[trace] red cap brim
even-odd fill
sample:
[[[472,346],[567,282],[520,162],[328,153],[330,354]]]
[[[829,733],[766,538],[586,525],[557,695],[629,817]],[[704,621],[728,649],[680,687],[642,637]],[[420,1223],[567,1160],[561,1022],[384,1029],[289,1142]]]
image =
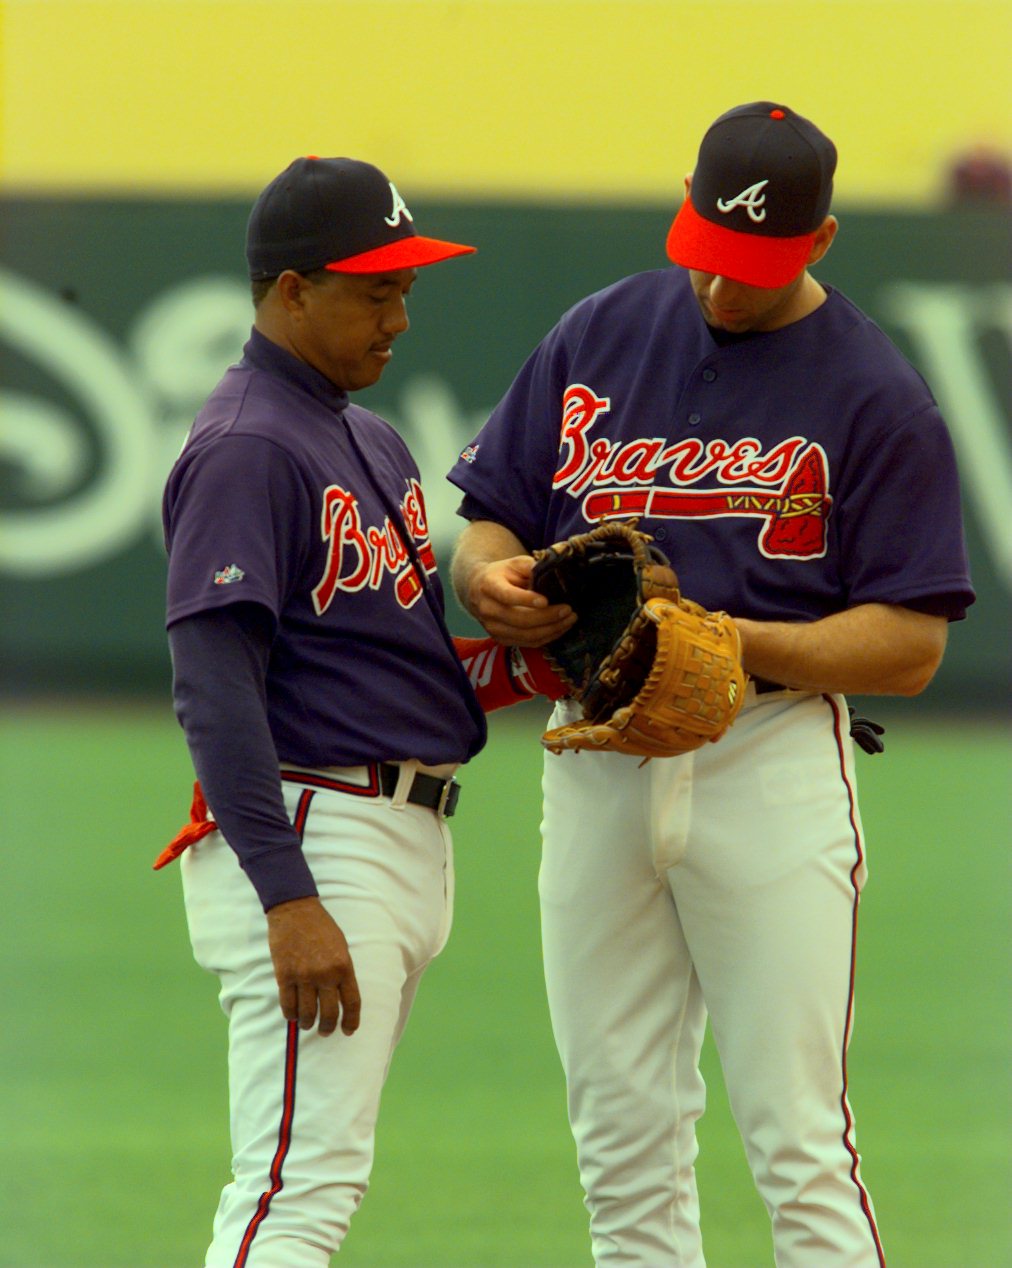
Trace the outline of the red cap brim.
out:
[[[379,248],[327,264],[325,268],[330,271],[353,274],[370,274],[402,269],[422,267],[450,258],[476,252],[476,247],[414,235],[403,238]]]
[[[773,289],[787,285],[805,269],[815,237],[814,233],[785,238],[772,237],[733,231],[701,217],[687,197],[675,218],[668,235],[666,245],[667,255],[673,262],[686,268],[724,277],[752,286]]]

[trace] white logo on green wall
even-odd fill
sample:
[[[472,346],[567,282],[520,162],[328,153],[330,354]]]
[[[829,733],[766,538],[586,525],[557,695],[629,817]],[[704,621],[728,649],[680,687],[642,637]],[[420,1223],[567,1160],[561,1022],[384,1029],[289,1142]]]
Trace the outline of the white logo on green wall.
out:
[[[142,311],[121,345],[88,316],[20,275],[0,268],[0,339],[43,370],[73,403],[73,411],[45,397],[5,389],[0,392],[0,460],[16,473],[17,505],[0,507],[0,571],[24,577],[68,575],[117,556],[144,537],[161,553],[160,499],[164,481],[198,409],[226,366],[238,358],[252,321],[248,289],[234,278],[202,275],[166,290]],[[948,420],[957,449],[968,508],[977,515],[1000,578],[1012,589],[1012,541],[1007,532],[1007,511],[1012,502],[1012,461],[1004,411],[980,354],[980,338],[998,333],[1012,340],[1012,287],[898,282],[883,286],[879,303],[885,318],[905,331]],[[435,374],[409,378],[400,389],[397,409],[381,409],[404,436],[420,465],[436,554],[445,559],[461,522],[454,516],[460,493],[445,480],[445,472],[488,415],[485,409],[463,411],[451,384]]]
[[[197,411],[228,365],[237,360],[250,329],[252,312],[248,287],[232,278],[202,276],[166,290],[141,312],[121,345],[84,313],[16,273],[0,268],[0,339],[43,371],[74,405],[71,410],[45,397],[0,388],[0,461],[15,472],[16,505],[0,506],[0,571],[26,578],[67,575],[114,558],[146,536],[155,552],[163,553],[160,505],[164,481]],[[421,470],[433,540],[444,559],[460,525],[455,513],[460,494],[443,478],[454,456],[484,421],[488,410],[462,411],[448,382],[434,375],[418,375],[404,383],[396,410],[382,410],[408,441]]]

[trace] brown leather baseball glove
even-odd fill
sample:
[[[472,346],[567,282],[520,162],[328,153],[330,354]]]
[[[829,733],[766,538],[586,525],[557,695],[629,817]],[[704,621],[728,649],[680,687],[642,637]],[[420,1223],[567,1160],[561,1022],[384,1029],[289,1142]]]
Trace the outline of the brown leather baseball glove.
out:
[[[580,618],[570,631],[545,649],[582,706],[583,720],[547,731],[541,741],[551,752],[585,749],[613,751],[646,758],[680,755],[722,738],[742,705],[747,678],[740,661],[740,639],[733,621],[724,613],[711,613],[681,596],[673,569],[648,536],[625,524],[609,523],[536,553],[531,585],[554,602],[569,602]]]

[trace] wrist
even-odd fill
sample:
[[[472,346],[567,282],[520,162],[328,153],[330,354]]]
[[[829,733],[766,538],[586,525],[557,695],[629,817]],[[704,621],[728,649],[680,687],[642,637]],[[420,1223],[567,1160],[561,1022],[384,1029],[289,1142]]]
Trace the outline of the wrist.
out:
[[[570,694],[568,685],[557,672],[542,648],[522,648],[514,646],[508,649],[507,661],[510,675],[515,690],[524,696],[543,695],[554,701]]]
[[[319,896],[311,894],[293,898],[283,899],[273,904],[265,909],[265,913],[269,919],[273,917],[282,918],[291,913],[296,913],[298,909],[320,904]]]
[[[482,586],[484,577],[490,565],[489,561],[475,561],[466,575],[466,582],[462,599],[465,608],[471,616],[478,620],[481,606]]]

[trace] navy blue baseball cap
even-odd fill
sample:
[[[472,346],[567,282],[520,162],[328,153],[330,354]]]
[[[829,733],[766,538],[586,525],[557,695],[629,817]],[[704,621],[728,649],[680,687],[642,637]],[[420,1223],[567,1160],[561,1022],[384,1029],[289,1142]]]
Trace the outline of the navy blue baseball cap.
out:
[[[817,231],[829,213],[837,158],[835,144],[812,123],[785,106],[771,102],[758,102],[736,107],[717,118],[704,135],[688,195],[672,225],[667,238],[667,254],[672,261],[687,268],[727,277],[755,287],[776,288],[788,284],[804,269]]]
[[[288,268],[304,274],[322,268],[341,273],[370,274],[423,266],[476,251],[475,247],[421,236],[417,233],[412,215],[392,182],[375,166],[355,159],[308,157],[296,159],[266,186],[254,204],[247,224],[246,253],[251,281],[275,278]]]

